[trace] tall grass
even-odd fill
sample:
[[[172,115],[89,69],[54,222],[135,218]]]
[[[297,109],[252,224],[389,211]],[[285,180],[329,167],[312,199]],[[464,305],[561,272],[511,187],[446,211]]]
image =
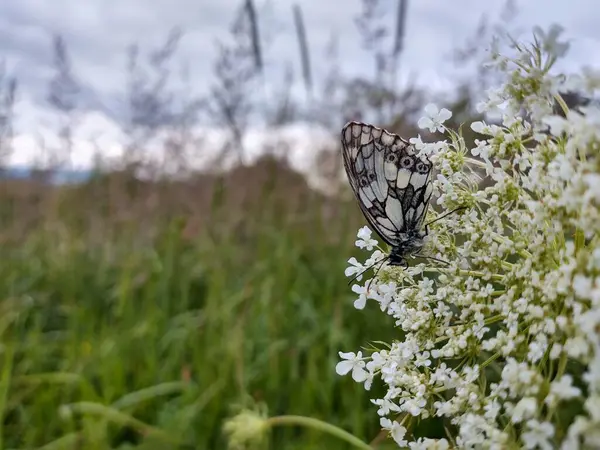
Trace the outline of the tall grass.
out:
[[[389,339],[379,313],[355,313],[343,271],[361,221],[356,205],[320,197],[280,167],[239,170],[196,191],[189,186],[179,189],[147,185],[145,196],[159,195],[146,213],[135,208],[149,202],[140,197],[128,204],[124,190],[109,186],[70,188],[45,189],[54,210],[35,221],[25,221],[14,202],[10,224],[5,221],[0,270],[0,332],[2,337],[0,395],[2,449],[215,448],[225,448],[222,422],[237,406],[251,401],[264,403],[272,414],[300,414],[327,420],[369,440],[379,432],[374,413],[355,406],[367,403],[367,392],[334,374],[338,350],[356,347],[369,340]],[[271,449],[348,448],[314,431],[278,430],[271,438]],[[166,212],[178,202],[188,207]],[[26,232],[17,226],[30,224]]]

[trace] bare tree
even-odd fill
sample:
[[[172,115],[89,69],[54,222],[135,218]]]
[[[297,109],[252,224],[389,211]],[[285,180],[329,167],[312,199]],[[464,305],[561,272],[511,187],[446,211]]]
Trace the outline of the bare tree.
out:
[[[239,10],[230,30],[230,41],[226,43],[222,41],[217,42],[218,55],[214,65],[214,71],[215,81],[212,86],[208,107],[211,114],[217,122],[226,126],[230,133],[230,139],[223,152],[222,159],[232,155],[241,163],[243,151],[243,137],[253,110],[254,96],[262,66],[262,56],[260,43],[256,41],[258,34],[258,28],[256,14],[249,14],[248,2],[245,2]]]
[[[171,74],[171,68],[170,64],[179,44],[182,32],[178,29],[173,29],[169,34],[166,40],[159,48],[152,50],[146,55],[146,59],[142,61],[140,46],[134,43],[129,47],[127,64],[128,80],[127,98],[129,114],[128,121],[128,132],[133,135],[133,139],[137,144],[141,144],[154,135],[162,125],[173,123],[175,116],[173,112],[173,96],[168,85]]]
[[[204,105],[203,100],[191,94],[193,90],[191,78],[187,64],[184,64],[180,72],[182,85],[181,91],[175,94],[177,107],[176,114],[177,120],[169,127],[165,143],[164,161],[163,164],[169,173],[176,173],[184,175],[190,172],[194,167],[189,158],[197,158],[200,145],[198,145],[199,139],[194,130],[194,126],[197,124],[199,113]]]
[[[307,40],[306,31],[302,11],[299,5],[295,4],[293,7],[293,13],[297,39],[299,44],[301,68],[302,68],[302,74],[308,100],[310,101],[312,96],[312,89],[313,87],[309,48]]]
[[[70,163],[73,149],[73,144],[72,139],[74,127],[76,127],[79,95],[81,91],[80,85],[72,67],[71,59],[65,42],[61,34],[53,35],[52,45],[53,51],[53,68],[55,72],[49,83],[48,87],[47,102],[59,113],[59,135],[61,143],[61,147],[52,151],[48,162],[51,167],[56,167]]]
[[[314,106],[309,108],[309,115],[316,118],[319,123],[332,128],[337,128],[342,126],[346,121],[360,119],[360,114],[353,105],[349,106],[352,110],[348,111],[344,106],[343,96],[345,92],[345,80],[341,68],[339,56],[339,47],[338,36],[332,33],[326,45],[324,55],[325,64],[324,67],[324,74],[321,85],[320,94],[320,98],[313,102]]]
[[[394,33],[390,32],[393,26],[388,17],[393,17],[389,10],[389,3],[378,0],[362,0],[362,11],[354,20],[362,40],[363,49],[369,53],[373,59],[374,65],[374,75],[372,79],[355,77],[346,82],[348,93],[346,97],[344,108],[350,111],[355,110],[360,104],[361,115],[370,116],[379,123],[386,124],[392,121],[403,112],[398,110],[400,99],[404,95],[398,91],[396,84],[399,66],[399,61],[404,44],[405,28],[408,0],[399,0],[396,15],[396,25]]]
[[[506,0],[499,17],[492,21],[486,14],[482,15],[474,32],[463,45],[455,49],[450,56],[456,67],[474,68],[475,74],[471,69],[458,80],[463,98],[458,100],[458,106],[462,105],[465,113],[472,111],[472,100],[491,86],[499,84],[498,73],[484,64],[487,57],[488,45],[492,42],[493,36],[506,36],[511,28],[514,30],[513,22],[518,13],[514,0]],[[471,101],[466,101],[467,96]]]
[[[191,128],[196,122],[202,103],[198,97],[193,95],[189,80],[189,74],[186,66],[176,73],[175,60],[183,34],[180,28],[173,28],[160,46],[145,52],[135,43],[128,48],[127,61],[128,84],[126,93],[128,109],[128,117],[125,129],[130,141],[127,146],[125,166],[132,170],[141,169],[144,165],[144,150],[150,141],[160,145],[160,139],[164,137],[167,150],[162,165],[168,164],[172,171],[174,166],[183,167],[185,143],[190,138]],[[157,167],[150,167],[146,165],[145,170],[156,171]]]
[[[299,118],[299,111],[298,106],[292,95],[292,89],[294,82],[294,73],[291,64],[284,66],[282,79],[275,92],[273,103],[267,110],[267,124],[273,126],[279,126],[290,123]]]
[[[5,169],[13,150],[12,145],[14,118],[14,107],[17,91],[17,79],[9,75],[5,61],[0,62],[0,177]]]

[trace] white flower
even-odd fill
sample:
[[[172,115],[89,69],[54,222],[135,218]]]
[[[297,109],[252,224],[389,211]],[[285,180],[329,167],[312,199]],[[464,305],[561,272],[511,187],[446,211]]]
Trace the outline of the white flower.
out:
[[[371,389],[374,377],[374,373],[368,371],[366,379],[364,381],[364,389],[368,391]]]
[[[392,282],[379,284],[377,287],[379,295],[377,299],[379,301],[380,305],[382,311],[385,311],[393,300],[396,293],[397,287],[396,282]]]
[[[447,440],[442,438],[438,440],[434,439],[424,438],[419,438],[417,441],[408,443],[411,450],[447,450],[451,448]]]
[[[418,150],[417,156],[420,157],[424,156],[431,157],[436,155],[442,151],[446,148],[448,144],[444,141],[435,142],[429,143],[424,143],[419,135],[415,139],[414,137],[409,139],[409,142],[414,145],[416,150]]]
[[[561,57],[565,55],[570,45],[566,42],[559,42],[558,39],[564,28],[558,24],[553,24],[548,33],[544,32],[540,27],[534,27],[534,33],[542,44],[542,49],[549,54],[556,57]]]
[[[534,419],[532,419],[526,423],[526,431],[522,434],[521,438],[526,449],[531,449],[552,450],[553,446],[550,441],[554,434],[554,429],[553,425],[547,422],[540,422]]]
[[[366,267],[370,267],[377,263],[381,262],[381,261],[386,255],[382,252],[379,250],[375,250],[371,256],[366,260],[365,265]]]
[[[413,137],[409,139],[409,142],[416,147],[414,148],[419,151],[423,149],[425,146],[426,145],[422,140],[420,135],[416,136],[418,137]]]
[[[554,116],[548,116],[543,118],[543,123],[549,126],[550,132],[553,136],[560,137],[564,133],[568,131],[568,123],[566,119],[562,117],[553,115]]]
[[[515,423],[520,423],[525,419],[532,418],[537,409],[537,403],[535,398],[528,397],[520,400],[514,408],[511,415],[511,420]]]
[[[473,156],[479,156],[483,159],[485,160],[489,160],[489,155],[491,150],[491,146],[489,145],[487,141],[481,141],[476,139],[474,143],[478,146],[470,151]]]
[[[480,366],[476,365],[473,367],[464,367],[462,371],[462,374],[465,382],[470,383],[472,383],[476,381],[479,377],[479,367]]]
[[[412,426],[434,414],[454,436],[449,436],[453,448],[518,448],[541,449],[600,448],[600,217],[600,108],[594,103],[568,111],[565,117],[555,116],[554,108],[569,85],[584,92],[600,90],[600,71],[582,71],[575,77],[565,77],[552,65],[567,47],[558,40],[560,29],[555,27],[548,32],[537,31],[534,44],[513,43],[508,51],[515,54],[492,56],[508,82],[489,91],[487,100],[478,109],[492,112],[488,122],[474,121],[470,128],[483,136],[472,144],[441,124],[451,116],[431,105],[418,126],[435,131],[448,131],[449,142],[423,143],[419,135],[410,141],[419,153],[430,155],[437,174],[433,181],[436,215],[462,206],[467,208],[431,223],[422,255],[447,261],[447,266],[428,260],[413,263],[406,271],[387,264],[366,287],[354,286],[356,308],[364,308],[368,298],[377,300],[383,313],[391,317],[399,332],[391,343],[378,342],[376,336],[364,336],[375,348],[360,380],[368,387],[372,381],[383,385],[382,397],[373,399],[387,429],[399,428],[386,417],[398,414],[406,420],[396,438],[411,449],[435,448],[436,442],[425,437],[413,438]],[[386,255],[375,249],[363,267],[378,262]],[[360,264],[353,259],[346,270],[354,274]]]
[[[385,416],[390,414],[390,412],[397,412],[401,409],[389,399],[374,399],[376,400],[371,400],[374,404],[380,406],[376,413],[381,416]]]
[[[502,128],[494,124],[490,125],[487,124],[483,121],[476,121],[471,124],[471,129],[476,132],[480,134],[490,135],[495,137],[501,135],[503,132]]]
[[[407,446],[407,442],[404,437],[407,431],[405,427],[401,425],[397,422],[391,420],[384,417],[380,418],[380,424],[382,428],[391,432],[391,436],[399,447]]]
[[[494,399],[487,403],[484,407],[485,412],[484,417],[491,420],[495,420],[498,416],[501,411],[501,406],[499,402],[495,399]]]
[[[366,226],[365,226],[358,230],[357,236],[358,238],[355,243],[356,247],[361,249],[365,249],[368,251],[372,251],[378,244],[377,240],[371,238],[372,231]]]
[[[554,399],[567,400],[578,396],[581,394],[581,390],[579,388],[572,385],[573,380],[571,375],[566,374],[561,377],[558,381],[556,380],[551,383],[550,394],[546,399],[546,403],[552,403]]]
[[[336,364],[336,373],[339,375],[345,375],[352,371],[352,378],[357,382],[363,382],[368,378],[368,373],[364,369],[366,363],[362,358],[362,352],[359,351],[356,355],[354,352],[339,352],[339,356],[344,360]]]
[[[367,300],[368,287],[366,286],[362,286],[355,284],[351,288],[354,293],[355,293],[359,295],[358,300],[357,298],[354,302],[354,306],[355,308],[360,310],[365,308]]]
[[[415,360],[414,364],[417,366],[429,367],[431,365],[430,354],[427,350],[425,352],[417,354]]]
[[[583,176],[583,179],[587,185],[588,191],[586,194],[588,197],[597,201],[600,201],[600,174],[593,173],[591,174],[587,174]]]
[[[476,110],[481,113],[488,112],[492,112],[505,102],[502,88],[491,88],[486,91],[487,95],[487,100],[480,102],[476,105]]]
[[[380,370],[382,366],[386,363],[388,354],[384,349],[380,352],[374,352],[371,356],[371,360],[367,364],[367,368],[370,372],[374,372]]]
[[[355,257],[351,257],[347,262],[351,265],[350,266],[346,268],[344,272],[346,277],[351,277],[357,275],[355,274],[359,274],[365,270],[365,268],[362,264],[357,261]],[[358,275],[355,279],[359,281],[362,279],[362,275]]]
[[[443,107],[440,111],[435,104],[428,104],[425,108],[426,116],[419,119],[418,124],[419,128],[423,129],[427,128],[432,133],[436,131],[443,132],[444,128],[443,123],[452,117],[452,113],[447,109]]]

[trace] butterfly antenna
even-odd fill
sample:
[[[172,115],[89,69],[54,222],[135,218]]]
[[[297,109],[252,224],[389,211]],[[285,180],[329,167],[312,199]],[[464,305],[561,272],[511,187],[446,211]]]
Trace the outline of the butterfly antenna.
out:
[[[422,258],[432,260],[437,262],[442,263],[449,266],[450,264],[449,262],[433,257],[421,255],[418,255]]]
[[[439,217],[431,221],[424,226],[426,227],[458,211],[463,210],[468,208],[465,206],[461,206],[451,211],[446,213]]]
[[[373,281],[383,266],[383,263],[389,259],[389,256],[384,258],[379,262],[379,265],[375,272],[374,271],[373,277],[369,280],[368,281],[367,291],[369,290],[371,282]]]
[[[388,255],[381,260],[374,263],[367,267],[363,270],[354,276],[349,280],[348,285],[349,285],[362,275],[367,271],[374,267],[375,265],[380,264],[380,267],[378,268],[376,273],[378,272],[381,267],[381,266],[385,261],[389,259]]]

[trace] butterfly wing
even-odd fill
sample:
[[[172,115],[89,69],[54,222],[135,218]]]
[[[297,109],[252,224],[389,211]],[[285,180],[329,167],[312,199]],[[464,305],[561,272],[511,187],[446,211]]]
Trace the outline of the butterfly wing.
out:
[[[358,122],[349,122],[342,130],[342,145],[344,164],[351,187],[368,222],[387,244],[394,246],[399,245],[404,239],[407,232],[416,230],[422,225],[432,192],[432,163],[425,157],[417,157],[414,147],[397,135],[371,125]]]

